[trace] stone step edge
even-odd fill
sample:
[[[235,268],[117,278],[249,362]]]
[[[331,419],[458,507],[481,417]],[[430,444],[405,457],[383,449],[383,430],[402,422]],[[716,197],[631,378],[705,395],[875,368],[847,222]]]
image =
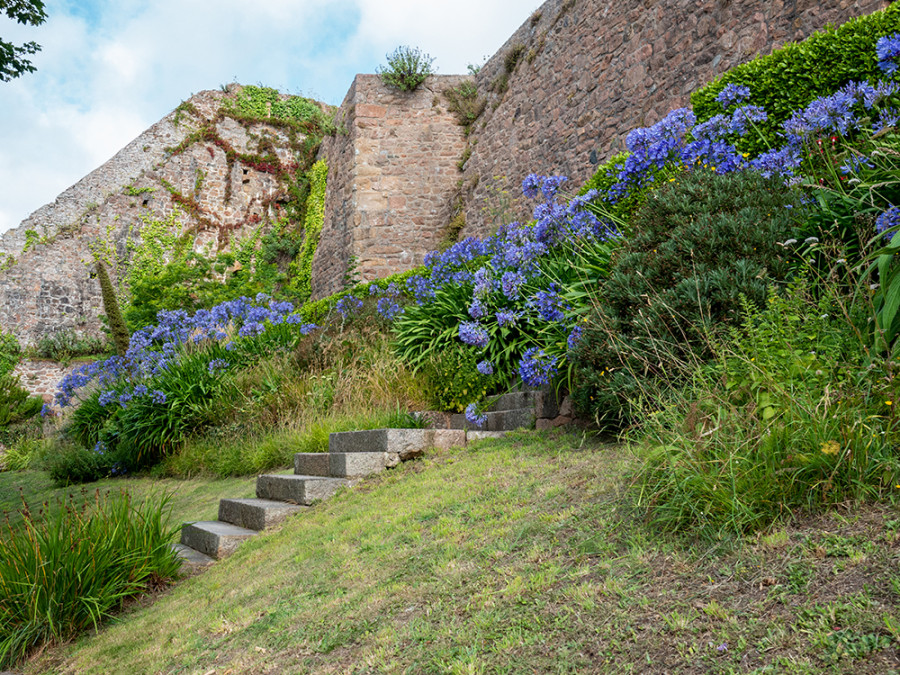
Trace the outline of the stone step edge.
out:
[[[303,511],[307,507],[274,500],[255,498],[222,498],[219,503],[218,517],[219,521],[258,531],[262,531],[279,524],[292,515]],[[272,512],[271,518],[268,512]]]
[[[216,520],[214,521],[198,521],[184,523],[181,530],[181,543],[200,552],[214,559],[220,559],[229,555],[244,541],[259,534],[257,531]],[[209,550],[205,545],[214,542],[216,546],[215,551]]]

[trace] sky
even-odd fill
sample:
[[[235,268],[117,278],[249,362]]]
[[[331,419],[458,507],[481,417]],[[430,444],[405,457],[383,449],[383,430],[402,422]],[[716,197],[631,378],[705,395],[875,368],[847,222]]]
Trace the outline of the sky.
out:
[[[17,44],[35,40],[43,50],[31,58],[38,71],[0,85],[0,233],[18,225],[26,217],[114,155],[120,149],[194,93],[234,82],[267,86],[337,105],[342,101],[356,73],[372,73],[398,45],[417,46],[433,57],[437,73],[460,74],[491,57],[542,2],[535,0],[107,0],[46,0],[47,21],[39,27],[20,25],[0,14],[0,37]]]

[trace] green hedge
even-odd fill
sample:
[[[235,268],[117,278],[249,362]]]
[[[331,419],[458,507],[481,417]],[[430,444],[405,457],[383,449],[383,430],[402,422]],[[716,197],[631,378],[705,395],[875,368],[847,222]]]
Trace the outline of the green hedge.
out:
[[[893,4],[883,10],[853,19],[838,27],[830,26],[799,43],[790,43],[766,56],[762,56],[733,68],[720,77],[692,94],[691,105],[701,123],[723,111],[716,97],[728,83],[748,86],[751,92],[749,102],[763,107],[769,115],[769,122],[760,126],[763,138],[750,134],[740,143],[741,149],[755,154],[766,149],[783,145],[776,132],[795,110],[803,108],[817,97],[831,94],[850,80],[882,79],[883,74],[876,65],[875,44],[880,37],[900,31],[900,4]]]

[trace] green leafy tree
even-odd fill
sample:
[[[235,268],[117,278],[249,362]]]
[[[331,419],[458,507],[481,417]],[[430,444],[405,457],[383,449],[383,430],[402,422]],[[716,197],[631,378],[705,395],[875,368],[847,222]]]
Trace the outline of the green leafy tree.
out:
[[[36,69],[26,57],[39,51],[41,47],[34,42],[28,42],[20,46],[15,45],[0,38],[0,81],[7,82],[27,72],[34,72]],[[47,17],[42,0],[0,0],[0,10],[9,18],[23,25],[32,25],[36,26],[44,23]]]

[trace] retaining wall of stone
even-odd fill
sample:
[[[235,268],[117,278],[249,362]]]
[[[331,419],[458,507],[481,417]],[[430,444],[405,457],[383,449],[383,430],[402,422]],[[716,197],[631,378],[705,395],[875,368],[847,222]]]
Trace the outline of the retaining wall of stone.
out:
[[[325,140],[319,154],[326,159],[329,168],[323,229],[312,267],[312,297],[317,298],[339,291],[348,272],[370,281],[421,264],[425,253],[437,247],[443,231],[451,219],[460,176],[456,165],[466,145],[463,130],[450,110],[444,92],[466,78],[459,76],[432,76],[415,91],[406,93],[386,88],[377,75],[357,75],[336,117],[340,133]],[[348,269],[355,261],[355,269]]]

